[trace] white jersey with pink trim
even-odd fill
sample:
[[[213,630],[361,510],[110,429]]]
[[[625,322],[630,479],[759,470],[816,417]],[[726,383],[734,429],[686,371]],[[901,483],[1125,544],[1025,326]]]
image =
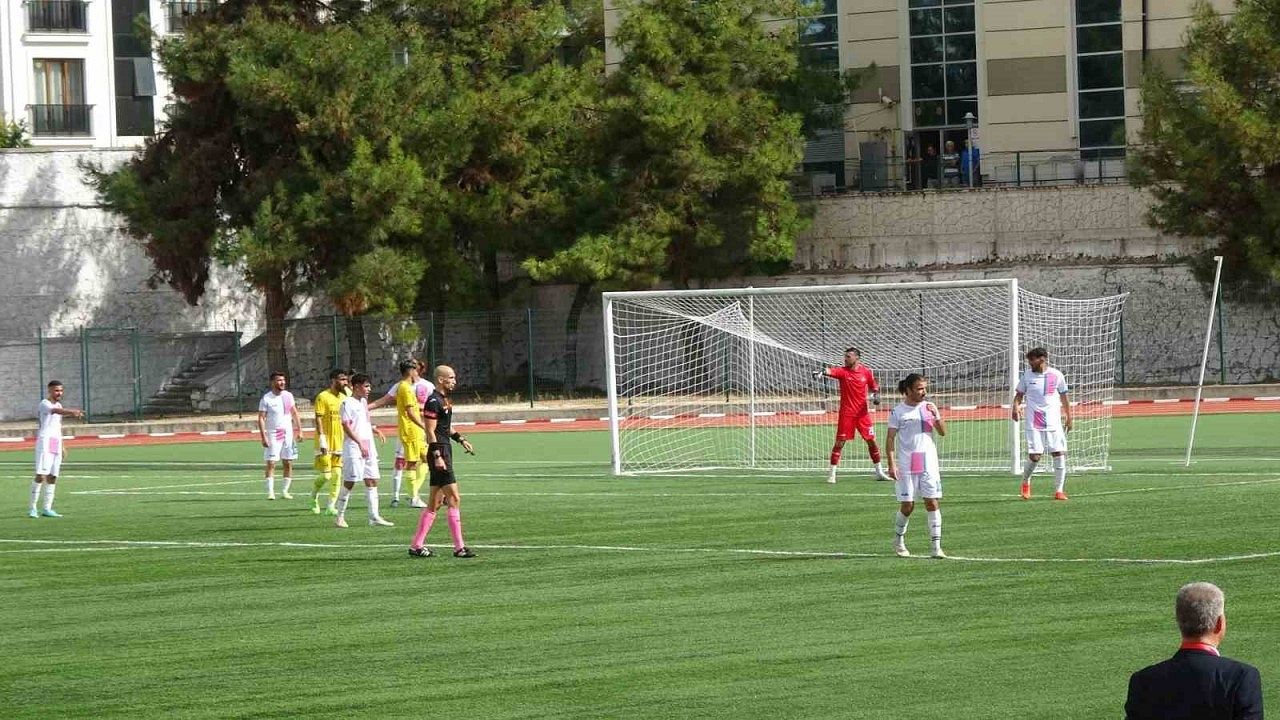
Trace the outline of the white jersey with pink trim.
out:
[[[1064,375],[1058,369],[1049,367],[1042,373],[1037,373],[1029,369],[1024,372],[1017,386],[1017,392],[1023,393],[1026,404],[1026,428],[1033,430],[1047,430],[1054,431],[1062,429],[1062,395],[1068,394],[1069,388]]]
[[[292,439],[293,435],[293,428],[292,417],[295,406],[294,397],[290,391],[285,390],[278,395],[270,391],[264,394],[259,405],[259,412],[265,413],[265,428],[268,438],[273,438],[281,440]]]
[[[344,432],[343,457],[359,457],[363,454],[360,446],[363,445],[366,452],[372,452],[373,436],[372,425],[368,409],[367,400],[348,397],[342,403],[340,407],[340,416],[342,424],[351,431],[356,440]]]
[[[897,405],[892,411],[888,420],[888,427],[896,431],[895,450],[900,472],[914,474],[928,473],[937,474],[938,468],[937,448],[933,438],[933,432],[936,425],[937,417],[927,402],[923,402],[913,405],[904,402]]]
[[[420,377],[414,386],[415,396],[418,402],[420,408],[424,405],[435,389],[434,383]],[[400,380],[391,385],[385,396],[394,400]]]
[[[62,415],[53,411],[62,408],[61,402],[52,402],[46,398],[40,402],[38,410],[38,421],[37,440],[48,438],[55,438],[60,441],[62,437]]]

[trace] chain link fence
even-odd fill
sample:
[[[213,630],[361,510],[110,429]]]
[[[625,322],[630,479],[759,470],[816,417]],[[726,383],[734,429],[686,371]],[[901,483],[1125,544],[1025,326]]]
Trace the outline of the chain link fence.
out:
[[[0,399],[0,421],[32,419],[47,382],[59,379],[65,386],[64,405],[85,409],[89,421],[128,420],[167,416],[255,412],[271,371],[286,371],[295,396],[310,399],[326,386],[333,368],[369,373],[379,394],[399,379],[398,363],[411,356],[432,365],[449,364],[459,373],[459,395],[471,403],[524,402],[604,395],[603,333],[598,305],[582,312],[575,332],[568,328],[566,313],[526,308],[491,311],[462,311],[389,318],[326,316],[267,323],[265,333],[248,339],[235,327],[222,331],[182,333],[148,333],[134,328],[90,327],[68,336],[49,336],[38,330],[29,338],[0,338],[0,365],[18,391]]]

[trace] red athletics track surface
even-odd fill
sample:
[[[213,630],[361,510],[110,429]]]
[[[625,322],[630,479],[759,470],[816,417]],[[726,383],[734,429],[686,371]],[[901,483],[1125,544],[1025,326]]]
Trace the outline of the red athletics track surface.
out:
[[[68,444],[84,448],[117,446],[253,440],[257,438],[257,431],[216,431],[126,435],[102,437],[86,433],[93,427],[84,425],[66,428],[82,434],[68,440]],[[461,422],[453,423],[468,433],[607,430],[608,422],[597,419],[539,419],[479,422],[469,426]],[[1194,401],[1189,400],[1136,400],[1132,401],[1113,401],[1110,406],[1113,417],[1132,417],[1192,414]],[[1280,412],[1280,398],[1214,398],[1202,400],[1200,413],[1205,414]],[[670,427],[729,427],[746,424],[746,415],[707,419],[693,416],[664,418]],[[947,417],[961,420],[984,419],[989,420],[1007,417],[1008,409],[994,406],[960,409],[943,407]],[[828,414],[796,416],[794,424],[825,424],[833,421]],[[32,449],[34,438],[27,437],[17,441],[0,442],[0,450]],[[1088,407],[1076,406],[1077,417],[1090,415]],[[383,427],[389,436],[394,434],[394,428]]]

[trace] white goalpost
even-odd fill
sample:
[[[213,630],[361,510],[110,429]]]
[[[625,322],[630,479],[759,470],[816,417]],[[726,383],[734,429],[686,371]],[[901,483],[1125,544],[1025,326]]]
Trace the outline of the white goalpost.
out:
[[[839,399],[835,381],[813,378],[812,370],[840,364],[846,346],[858,347],[881,387],[883,405],[872,414],[880,436],[889,410],[898,400],[897,381],[911,371],[930,378],[930,395],[951,423],[943,448],[943,465],[949,472],[1017,471],[1021,464],[1021,431],[1009,417],[1009,406],[1027,348],[1042,346],[1050,351],[1050,362],[1066,374],[1075,411],[1068,458],[1073,471],[1108,468],[1110,419],[1120,315],[1126,295],[1084,300],[1053,299],[1020,289],[1016,279],[606,293],[603,298],[612,464],[615,474],[729,468],[769,470],[816,470],[827,467]],[[859,440],[845,449],[845,467],[871,467]]]

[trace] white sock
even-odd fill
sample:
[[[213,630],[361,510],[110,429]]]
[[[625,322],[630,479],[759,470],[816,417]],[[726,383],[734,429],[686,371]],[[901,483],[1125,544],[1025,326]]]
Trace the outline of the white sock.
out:
[[[1028,459],[1024,463],[1022,474],[1023,483],[1029,483],[1030,479],[1036,468],[1038,461]]]
[[[275,480],[273,475],[267,475],[265,479],[267,494],[270,496],[274,496],[275,492]]]
[[[897,539],[900,543],[903,539],[909,522],[909,517],[905,515],[900,510],[896,513],[895,524],[895,531]]]
[[[45,484],[44,506],[44,510],[51,511],[53,506],[56,484],[52,482],[46,482]]]
[[[1060,456],[1053,457],[1053,462],[1055,481],[1055,492],[1063,492],[1065,483],[1066,473],[1066,467],[1065,456]]]
[[[30,511],[36,511],[38,507],[39,499],[43,483],[39,482],[33,480],[30,491],[30,502],[29,507]]]
[[[368,505],[369,517],[372,519],[379,517],[379,493],[377,487],[366,487],[366,497]]]
[[[927,511],[927,521],[930,538],[936,548],[940,545],[942,530],[942,522],[940,509],[933,511]]]
[[[393,479],[393,498],[398,501],[401,495],[401,491],[403,472],[402,470],[396,470]]]
[[[874,466],[877,472],[882,473],[883,473],[883,463],[881,462],[875,462]]]
[[[345,517],[345,511],[347,507],[351,491],[352,490],[344,485],[340,490],[337,505],[338,517]]]
[[[288,494],[290,490],[292,481],[292,477],[290,475],[286,475],[283,479],[283,493]]]

